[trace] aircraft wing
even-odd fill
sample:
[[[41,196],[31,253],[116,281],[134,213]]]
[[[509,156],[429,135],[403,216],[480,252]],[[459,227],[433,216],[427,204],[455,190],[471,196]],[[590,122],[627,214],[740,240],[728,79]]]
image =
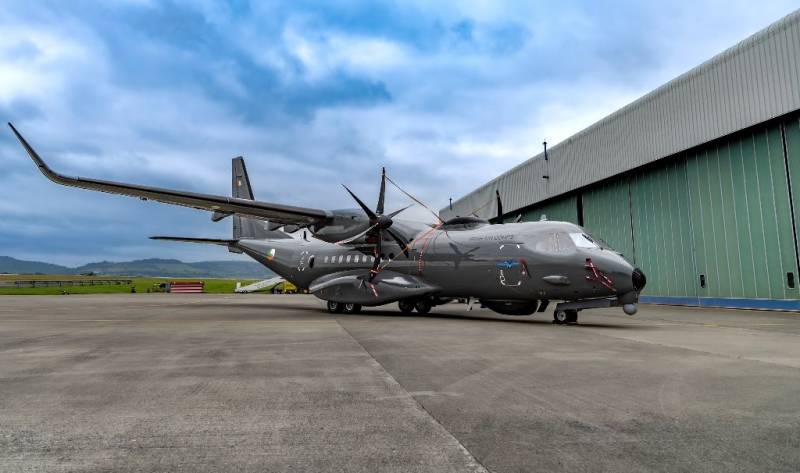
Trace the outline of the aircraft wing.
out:
[[[184,206],[214,212],[220,214],[234,214],[289,225],[310,225],[321,224],[328,220],[329,214],[324,210],[291,206],[223,196],[181,191],[101,180],[66,176],[53,171],[22,136],[11,123],[7,123],[39,169],[48,179],[62,185],[115,194],[137,197],[143,200],[152,200],[164,203]]]

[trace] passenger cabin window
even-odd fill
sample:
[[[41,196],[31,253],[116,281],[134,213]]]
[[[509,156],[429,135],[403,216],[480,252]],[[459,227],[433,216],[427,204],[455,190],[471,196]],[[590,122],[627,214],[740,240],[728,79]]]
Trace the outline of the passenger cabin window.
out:
[[[351,255],[347,255],[346,258],[346,262],[349,263],[350,263],[351,257]]]
[[[344,255],[339,255],[339,257],[338,262],[341,264],[342,263],[344,259]]]
[[[328,256],[324,256],[323,262],[326,263],[328,263],[329,258]]]

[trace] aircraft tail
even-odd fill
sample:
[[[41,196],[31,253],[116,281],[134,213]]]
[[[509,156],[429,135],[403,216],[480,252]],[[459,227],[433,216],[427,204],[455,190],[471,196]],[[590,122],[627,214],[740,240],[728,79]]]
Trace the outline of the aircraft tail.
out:
[[[258,239],[287,239],[292,237],[279,230],[270,230],[266,221],[233,215],[233,239],[238,240],[243,238]],[[254,195],[247,172],[244,160],[241,156],[232,160],[232,197],[250,200],[254,200]]]

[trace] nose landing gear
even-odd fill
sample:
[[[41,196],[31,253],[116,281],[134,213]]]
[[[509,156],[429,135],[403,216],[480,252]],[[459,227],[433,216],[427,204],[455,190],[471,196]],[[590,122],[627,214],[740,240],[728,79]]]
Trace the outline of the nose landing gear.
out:
[[[558,309],[554,311],[554,315],[553,324],[573,324],[577,323],[578,317],[578,311],[573,309],[560,310]]]

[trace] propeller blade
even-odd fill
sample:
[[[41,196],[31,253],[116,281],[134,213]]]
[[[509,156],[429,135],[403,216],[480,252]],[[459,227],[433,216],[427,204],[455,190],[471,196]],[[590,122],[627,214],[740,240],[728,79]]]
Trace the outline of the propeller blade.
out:
[[[407,259],[409,257],[408,246],[408,242],[399,234],[390,228],[385,230],[395,241],[400,246],[401,250]]]
[[[358,204],[371,220],[377,219],[377,215],[358,198],[347,186],[343,185],[345,189]]]
[[[515,218],[514,223],[519,223],[522,219],[522,214],[520,214]]]
[[[384,213],[385,188],[386,188],[386,173],[385,166],[382,170],[381,182],[379,195],[378,202],[376,209],[376,214],[381,215]]]
[[[502,201],[500,195],[499,190],[496,190],[496,216],[488,219],[488,220],[492,225],[497,224],[503,224],[503,212]]]
[[[338,244],[347,244],[359,239],[365,236],[374,229],[376,228],[377,224],[371,226],[365,230],[355,235],[339,241],[335,243]]]
[[[411,204],[407,206],[400,209],[389,214],[388,215],[389,218],[392,218],[397,215],[406,210],[414,205],[415,204]]]

